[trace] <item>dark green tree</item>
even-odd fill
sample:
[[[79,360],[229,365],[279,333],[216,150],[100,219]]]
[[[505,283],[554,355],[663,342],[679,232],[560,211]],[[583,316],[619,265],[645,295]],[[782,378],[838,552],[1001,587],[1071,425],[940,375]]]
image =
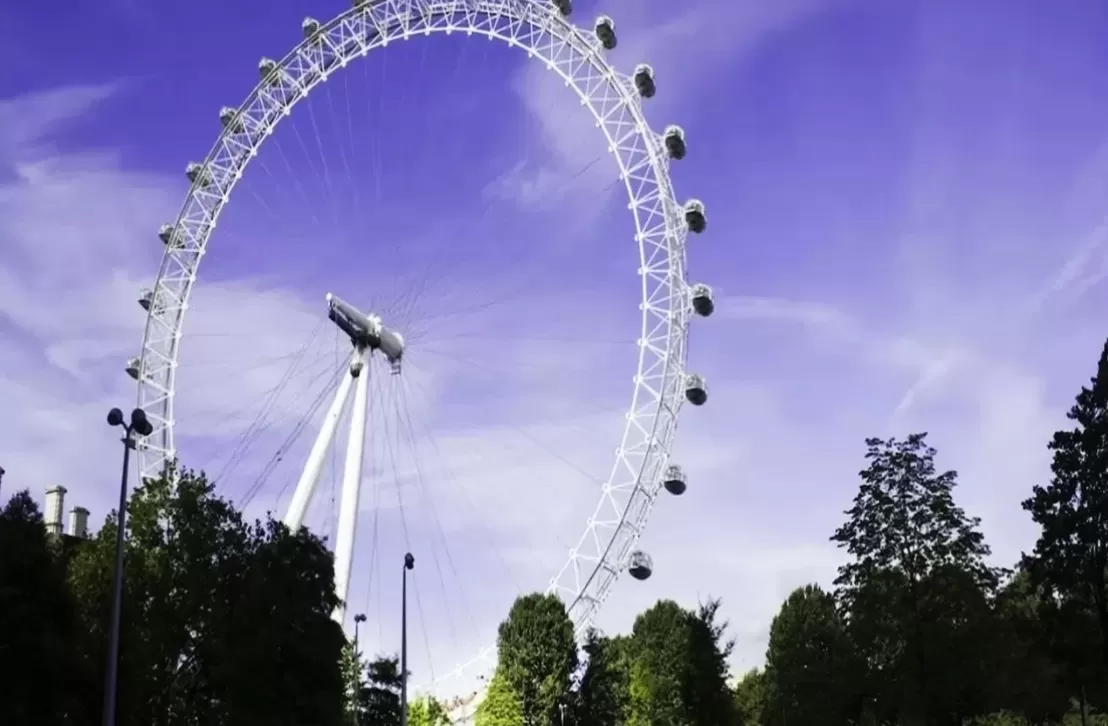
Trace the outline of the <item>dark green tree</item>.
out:
[[[365,682],[359,695],[357,723],[365,725],[396,726],[400,723],[400,708],[401,674],[398,657],[379,657],[367,664]]]
[[[764,726],[765,722],[763,717],[766,701],[766,679],[765,672],[759,669],[752,669],[743,675],[735,685],[734,692],[737,726]]]
[[[146,482],[133,493],[129,506],[120,662],[119,725],[136,726],[219,723],[229,726],[252,723],[336,725],[343,723],[343,682],[340,665],[344,636],[329,616],[335,604],[331,556],[321,542],[303,530],[294,535],[275,521],[247,525],[232,504],[214,495],[212,486],[202,475],[184,471],[179,475]],[[115,518],[113,513],[96,537],[84,544],[70,564],[70,583],[80,605],[86,634],[81,650],[88,666],[102,678],[114,556]],[[99,713],[99,693],[84,708],[90,714]]]
[[[978,714],[985,675],[979,638],[982,621],[988,617],[988,601],[996,587],[999,573],[984,562],[990,551],[979,529],[979,519],[968,517],[953,499],[957,478],[955,471],[937,472],[934,459],[937,452],[926,443],[926,434],[920,433],[903,440],[870,438],[866,440],[868,467],[860,473],[862,481],[846,521],[830,538],[852,556],[840,569],[836,581],[841,608],[847,615],[848,631],[867,667],[860,693],[879,721],[916,721],[928,724],[955,723]]]
[[[719,602],[713,599],[693,613],[670,601],[659,602],[636,618],[629,648],[631,666],[627,723],[631,726],[715,726],[732,723],[735,717],[733,696],[727,684],[728,674],[726,662],[733,645],[724,638],[726,625],[717,621]]]
[[[766,658],[764,723],[768,726],[783,726],[797,724],[834,726],[848,722],[853,715],[852,708],[856,703],[856,665],[852,646],[832,595],[815,585],[807,585],[792,592],[772,621]]]
[[[1106,342],[1098,360],[1096,374],[1087,386],[1082,387],[1067,415],[1074,427],[1055,433],[1048,447],[1053,454],[1051,482],[1045,486],[1036,486],[1023,506],[1041,530],[1032,555],[1024,561],[1034,583],[1065,599],[1089,602],[1099,626],[1099,642],[1102,663],[1108,668],[1108,346]]]
[[[601,635],[593,628],[587,632],[583,648],[587,661],[578,683],[573,712],[575,726],[617,726],[623,723],[628,705],[629,667],[626,651],[626,638],[610,639]]]
[[[688,670],[684,680],[683,693],[688,721],[695,726],[715,726],[733,723],[735,716],[733,694],[728,686],[729,676],[728,660],[733,651],[734,641],[726,635],[727,623],[719,619],[720,599],[710,599],[689,616],[689,644],[687,666]]]
[[[535,593],[517,598],[506,620],[500,624],[498,632],[498,667],[507,683],[519,699],[525,726],[550,726],[560,723],[564,710],[570,707],[569,691],[572,677],[579,663],[573,625],[562,602],[556,595]]]
[[[663,600],[637,616],[632,630],[628,726],[684,726],[688,724],[683,690],[688,675],[689,649],[689,626],[690,614],[673,601]]]
[[[67,587],[58,543],[49,540],[41,513],[27,491],[16,494],[0,512],[0,674],[4,695],[0,702],[1,721],[7,726],[51,726],[70,722],[66,718],[79,716],[80,704],[73,696],[92,685],[83,676],[71,645],[79,633],[75,606]]]
[[[347,640],[331,616],[339,601],[334,591],[332,555],[320,541],[303,529],[294,535],[281,523],[270,520],[249,527],[244,572],[225,571],[221,587],[212,590],[213,598],[225,597],[210,630],[211,640],[202,650],[209,660],[216,700],[223,705],[229,724],[257,723],[260,717],[267,724],[344,724],[346,685],[341,672],[342,651]]]
[[[1067,683],[1066,670],[1056,656],[1060,655],[1058,636],[1065,628],[1050,605],[1035,590],[1025,571],[1018,571],[1002,588],[995,603],[993,628],[990,634],[990,711],[1021,714],[1033,724],[1052,723],[1060,721],[1068,709],[1070,695],[1074,692]]]

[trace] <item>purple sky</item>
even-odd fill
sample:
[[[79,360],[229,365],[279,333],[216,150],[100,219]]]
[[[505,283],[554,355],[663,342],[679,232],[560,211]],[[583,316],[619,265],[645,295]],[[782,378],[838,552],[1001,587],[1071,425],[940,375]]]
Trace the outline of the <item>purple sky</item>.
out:
[[[1045,442],[1092,368],[1104,335],[1108,246],[1108,7],[1096,0],[896,0],[697,0],[686,2],[579,1],[577,23],[604,11],[615,17],[622,42],[611,58],[624,72],[645,59],[655,67],[660,89],[646,110],[656,128],[678,122],[688,131],[691,156],[672,170],[678,196],[706,202],[710,229],[690,242],[690,275],[717,287],[719,312],[692,329],[690,366],[709,377],[709,406],[684,411],[676,457],[693,476],[688,494],[659,504],[643,543],[657,566],[647,583],[620,581],[599,622],[619,630],[655,598],[722,596],[739,642],[736,669],[760,664],[770,617],[792,586],[830,579],[839,556],[826,542],[853,494],[865,436],[930,430],[942,464],[962,472],[961,503],[982,519],[999,561],[1009,563],[1035,536],[1017,502],[1049,473]],[[285,121],[248,171],[211,242],[187,324],[179,385],[181,448],[185,463],[218,472],[302,344],[311,350],[274,407],[272,430],[248,448],[220,491],[241,498],[320,388],[341,349],[331,328],[312,338],[328,290],[391,315],[413,340],[407,399],[380,388],[369,460],[350,608],[369,613],[372,648],[395,649],[395,582],[369,589],[373,521],[379,524],[379,559],[392,568],[406,546],[417,551],[421,616],[412,651],[418,676],[444,672],[488,642],[517,589],[542,588],[591,511],[597,479],[605,477],[630,392],[638,305],[631,220],[598,135],[561,82],[518,52],[483,39],[437,36],[377,52],[331,80]],[[122,364],[140,346],[143,317],[134,299],[157,270],[157,225],[172,218],[186,191],[184,164],[203,158],[218,133],[217,109],[246,97],[260,56],[279,58],[297,41],[304,14],[327,20],[347,7],[341,2],[80,2],[60,20],[51,6],[21,0],[0,7],[0,62],[21,72],[0,75],[0,405],[0,458],[10,485],[42,490],[62,481],[98,522],[110,506],[118,451],[102,420],[107,408],[134,400]],[[285,454],[251,506],[282,508],[311,432]],[[402,407],[420,442],[384,467],[400,437],[384,423]],[[309,517],[324,534],[334,530],[326,500]]]

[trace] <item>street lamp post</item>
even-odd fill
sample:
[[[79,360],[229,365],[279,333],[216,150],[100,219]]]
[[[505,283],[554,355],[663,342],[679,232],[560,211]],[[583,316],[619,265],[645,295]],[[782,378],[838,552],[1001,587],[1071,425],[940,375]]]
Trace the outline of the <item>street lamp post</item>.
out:
[[[103,726],[115,726],[116,715],[123,574],[124,537],[128,486],[129,455],[135,444],[135,436],[148,436],[153,430],[143,409],[137,408],[132,411],[129,423],[125,423],[122,411],[113,407],[106,418],[110,426],[124,428],[123,444],[124,449],[117,523],[113,597],[108,646],[103,717]]]
[[[408,670],[407,665],[407,623],[406,590],[407,571],[414,569],[414,556],[410,553],[406,553],[404,557],[404,565],[402,575],[402,615],[401,668],[401,726],[407,726],[408,720],[407,693]]]
[[[366,615],[359,613],[354,616],[355,633],[354,634],[354,644],[355,658],[358,657],[359,628],[360,624],[366,621]]]
[[[360,624],[366,621],[366,615],[359,613],[354,616],[354,659],[358,674],[358,683],[355,687],[354,700],[355,704],[354,706],[355,722],[356,726],[360,725],[361,710],[359,705],[362,673],[362,668],[358,643],[359,643],[359,628]]]

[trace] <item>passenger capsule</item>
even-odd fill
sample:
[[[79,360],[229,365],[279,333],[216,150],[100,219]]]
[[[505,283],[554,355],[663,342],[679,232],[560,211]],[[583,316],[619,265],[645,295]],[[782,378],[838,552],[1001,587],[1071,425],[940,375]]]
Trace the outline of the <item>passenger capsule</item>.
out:
[[[563,17],[569,17],[571,14],[573,9],[572,0],[554,0],[553,4]]]
[[[653,567],[652,560],[648,554],[642,551],[637,550],[631,553],[628,565],[628,573],[634,578],[641,581],[647,579],[652,575]]]
[[[135,357],[128,360],[124,371],[133,379],[138,380],[140,372],[140,364],[141,362],[139,358]]]
[[[219,116],[221,123],[223,127],[229,129],[233,132],[240,132],[242,129],[242,123],[238,116],[237,109],[229,107],[224,107],[220,109]]]
[[[151,309],[154,297],[154,292],[150,289],[143,289],[140,293],[138,300],[139,305],[145,310],[148,311]]]
[[[664,131],[663,137],[666,150],[669,157],[674,160],[681,160],[685,158],[687,151],[684,131],[680,126],[674,125],[669,125]]]
[[[639,94],[644,98],[652,98],[656,92],[656,85],[654,77],[654,72],[651,66],[647,64],[640,64],[635,68],[634,75],[634,83]]]
[[[315,37],[319,32],[321,26],[319,21],[310,17],[305,17],[302,23],[302,33],[304,38],[309,39]]]
[[[200,186],[208,186],[211,180],[210,176],[203,165],[195,162],[191,162],[186,167],[186,176],[190,182],[195,183],[199,182]]]
[[[169,245],[173,236],[174,227],[169,224],[164,224],[159,227],[158,236],[164,244]]]
[[[277,71],[277,62],[272,59],[263,56],[258,65],[259,75],[262,81],[268,79],[272,82],[276,82],[277,78],[276,69]]]
[[[595,32],[596,36],[600,41],[603,48],[607,50],[613,50],[617,45],[617,40],[614,27],[614,21],[607,16],[603,15],[597,18],[595,25]]]
[[[695,406],[701,406],[707,401],[708,395],[706,382],[703,376],[696,374],[689,374],[686,379],[685,394],[688,401]]]
[[[689,230],[698,234],[703,232],[706,228],[705,206],[701,201],[693,199],[686,202],[684,206],[684,214]]]
[[[680,496],[687,490],[687,483],[686,476],[682,468],[678,465],[671,464],[666,468],[663,479],[663,485],[667,492],[675,496]]]
[[[703,317],[709,317],[714,311],[714,298],[712,289],[707,285],[703,283],[697,283],[691,289],[691,303],[694,311],[699,315]]]

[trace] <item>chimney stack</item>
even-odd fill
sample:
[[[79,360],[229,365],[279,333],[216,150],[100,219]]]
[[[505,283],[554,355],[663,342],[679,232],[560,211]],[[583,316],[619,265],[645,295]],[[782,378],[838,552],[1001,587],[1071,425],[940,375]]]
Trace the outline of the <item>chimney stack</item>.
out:
[[[83,539],[87,538],[88,534],[88,523],[89,511],[82,507],[74,507],[70,513],[68,534],[73,537]]]
[[[64,498],[67,491],[63,486],[57,486],[46,491],[45,506],[45,524],[48,534],[54,536],[61,536],[63,532],[63,527]]]

